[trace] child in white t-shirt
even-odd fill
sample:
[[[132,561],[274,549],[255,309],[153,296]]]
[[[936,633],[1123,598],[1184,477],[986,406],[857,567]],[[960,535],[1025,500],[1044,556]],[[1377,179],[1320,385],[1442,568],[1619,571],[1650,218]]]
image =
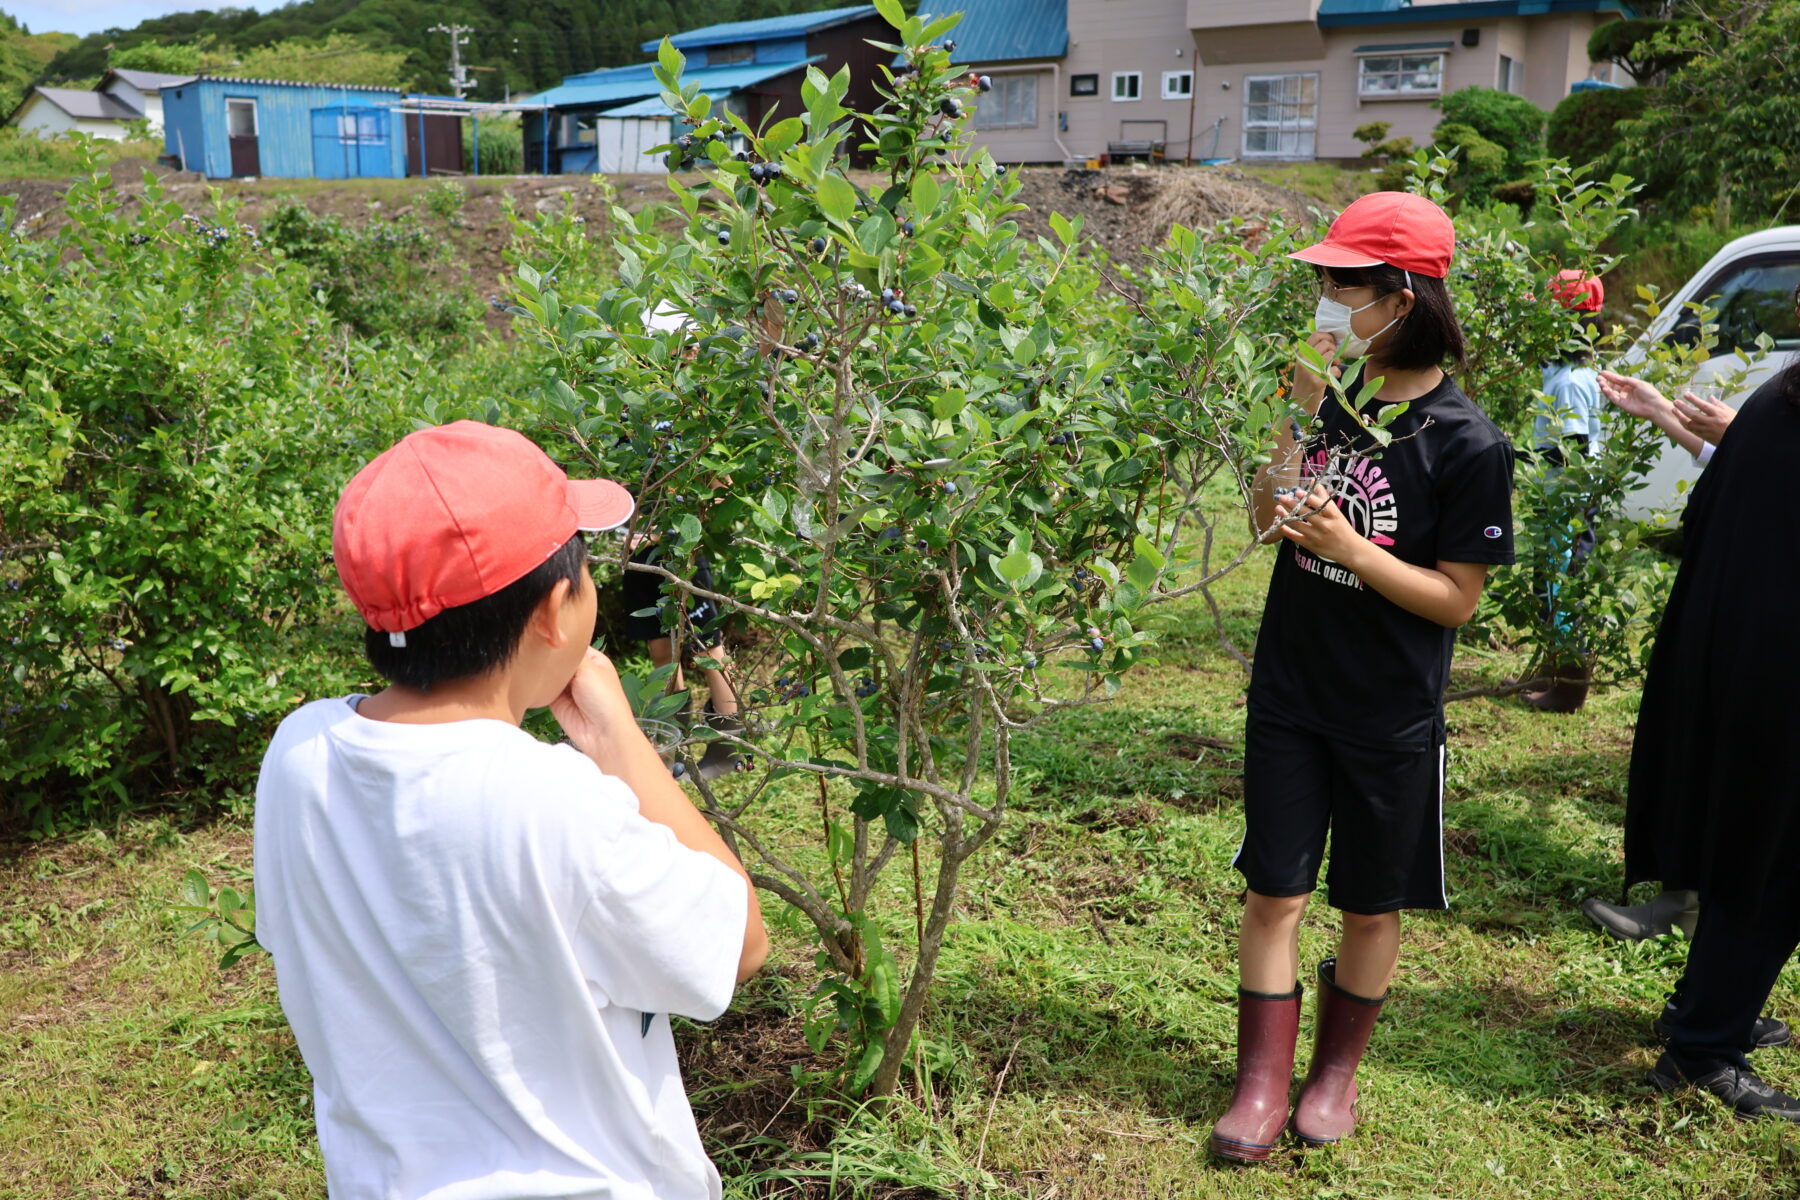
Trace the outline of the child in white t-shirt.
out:
[[[741,864],[682,793],[636,725],[611,663],[591,647],[596,601],[580,531],[613,528],[631,516],[631,496],[609,481],[573,481],[521,435],[469,421],[415,432],[365,467],[342,493],[333,529],[337,570],[366,624],[365,651],[391,686],[376,694],[314,701],[283,721],[263,762],[255,813],[259,938],[273,956],[282,1005],[314,1081],[316,1121],[332,1200],[553,1197],[701,1200],[721,1195],[682,1087],[666,1014],[713,1019],[768,952],[757,897]],[[549,705],[570,744],[546,745],[519,728],[526,710]]]

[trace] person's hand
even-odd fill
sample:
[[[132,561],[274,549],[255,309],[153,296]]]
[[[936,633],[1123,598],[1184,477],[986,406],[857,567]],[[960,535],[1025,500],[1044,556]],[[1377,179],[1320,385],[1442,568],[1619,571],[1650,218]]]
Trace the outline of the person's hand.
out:
[[[1347,565],[1346,560],[1368,542],[1344,515],[1324,486],[1316,484],[1309,493],[1289,492],[1277,495],[1275,506],[1276,520],[1280,522],[1298,513],[1298,519],[1278,526],[1281,535],[1317,556]]]
[[[1311,414],[1316,414],[1320,408],[1326,388],[1325,380],[1303,359],[1296,359],[1293,370],[1293,398]],[[1335,334],[1315,330],[1305,341],[1326,359],[1334,378],[1341,374],[1341,368],[1334,362],[1339,344]]]
[[[1723,401],[1699,397],[1691,392],[1685,392],[1674,407],[1675,414],[1683,426],[1708,443],[1718,445],[1726,429],[1736,415],[1736,411]]]
[[[1672,411],[1672,406],[1659,390],[1644,380],[1627,376],[1611,371],[1604,370],[1597,373],[1600,390],[1612,404],[1631,415],[1654,421],[1658,415]]]
[[[615,667],[606,655],[590,646],[566,688],[550,705],[554,718],[575,747],[598,761],[605,755],[612,740],[627,732],[641,736]]]

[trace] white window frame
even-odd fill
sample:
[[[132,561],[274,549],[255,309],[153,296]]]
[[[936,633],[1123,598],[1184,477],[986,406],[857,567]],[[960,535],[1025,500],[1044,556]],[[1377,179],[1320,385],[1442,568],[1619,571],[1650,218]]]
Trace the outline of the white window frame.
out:
[[[1444,94],[1443,83],[1447,68],[1448,50],[1410,52],[1403,51],[1362,53],[1358,55],[1357,93],[1359,101],[1389,101],[1439,97]],[[1406,64],[1435,58],[1437,85],[1430,89],[1404,87],[1401,82],[1408,76],[1425,73],[1427,68]],[[1382,78],[1393,77],[1397,83],[1393,89],[1373,89],[1368,85],[1371,77]],[[1395,68],[1372,72],[1368,69],[1370,62],[1396,62]]]
[[[1497,56],[1497,90],[1517,95],[1524,95],[1524,83],[1525,65],[1522,59],[1502,53]]]
[[[1290,72],[1292,73],[1247,75],[1243,79],[1244,110],[1241,157],[1257,159],[1298,159],[1309,160],[1317,157],[1318,111],[1320,104],[1320,72]],[[1273,81],[1284,81],[1291,79],[1310,79],[1312,83],[1312,116],[1310,122],[1301,120],[1251,123],[1250,115],[1252,84]],[[1280,150],[1251,150],[1250,145],[1251,132],[1273,129],[1278,133],[1310,134],[1310,148],[1304,153],[1290,153]],[[1303,105],[1305,101],[1297,101],[1295,105]]]
[[[225,98],[227,136],[230,136],[232,106],[248,106],[250,114],[250,132],[247,136],[251,138],[260,138],[258,105],[255,98],[230,96]]]
[[[977,104],[974,127],[977,131],[991,131],[1035,129],[1038,125],[1039,72],[1021,72],[993,75],[993,91]],[[1031,89],[1030,120],[1016,123],[1005,121],[1003,91],[1028,85]],[[988,119],[989,112],[999,114],[997,123]]]
[[[1142,72],[1136,71],[1112,72],[1110,98],[1115,102],[1139,102],[1143,97],[1142,81]],[[1132,95],[1120,95],[1120,83],[1127,79],[1131,80]]]
[[[1180,99],[1188,99],[1193,96],[1193,70],[1183,70],[1181,71],[1166,71],[1162,73],[1162,82],[1161,95],[1163,100]],[[1185,79],[1185,87],[1181,90],[1176,90],[1172,85]]]

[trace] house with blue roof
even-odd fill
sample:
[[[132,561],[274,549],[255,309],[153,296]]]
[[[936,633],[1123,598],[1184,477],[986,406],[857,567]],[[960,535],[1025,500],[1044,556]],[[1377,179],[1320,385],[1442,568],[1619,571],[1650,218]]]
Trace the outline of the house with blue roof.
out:
[[[1058,163],[1130,158],[1200,161],[1213,158],[1356,160],[1364,149],[1352,132],[1366,122],[1387,121],[1390,135],[1426,144],[1442,115],[1432,104],[1447,93],[1473,84],[1521,94],[1546,111],[1583,81],[1613,82],[1610,65],[1589,63],[1585,45],[1600,23],[1637,14],[1623,0],[924,0],[923,9],[966,14],[952,33],[955,60],[990,76],[994,87],[974,108],[978,139],[1003,161]]]
[[[673,34],[669,41],[686,56],[684,81],[697,84],[716,103],[756,127],[775,112],[782,117],[802,114],[801,85],[808,65],[832,74],[848,64],[853,82],[847,103],[865,112],[879,101],[874,89],[879,67],[890,55],[869,45],[870,40],[892,41],[895,32],[870,4],[747,21],[727,22]],[[664,164],[648,150],[674,140],[673,114],[664,103],[649,62],[567,76],[559,85],[522,101],[545,109],[525,117],[526,167],[551,173],[661,172]],[[642,44],[645,53],[655,54],[659,39]]]

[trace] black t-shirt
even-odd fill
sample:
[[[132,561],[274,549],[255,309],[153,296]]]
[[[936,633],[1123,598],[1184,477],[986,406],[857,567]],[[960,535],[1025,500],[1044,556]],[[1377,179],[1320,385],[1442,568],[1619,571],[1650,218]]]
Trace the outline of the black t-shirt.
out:
[[[1282,540],[1258,636],[1249,704],[1328,736],[1377,747],[1427,750],[1438,744],[1455,632],[1403,609],[1363,583],[1351,571]],[[1335,475],[1339,505],[1358,532],[1410,564],[1434,569],[1438,562],[1509,564],[1514,561],[1511,509],[1513,448],[1487,416],[1447,377],[1390,424],[1393,442],[1381,449],[1330,396],[1306,446],[1306,475]]]

